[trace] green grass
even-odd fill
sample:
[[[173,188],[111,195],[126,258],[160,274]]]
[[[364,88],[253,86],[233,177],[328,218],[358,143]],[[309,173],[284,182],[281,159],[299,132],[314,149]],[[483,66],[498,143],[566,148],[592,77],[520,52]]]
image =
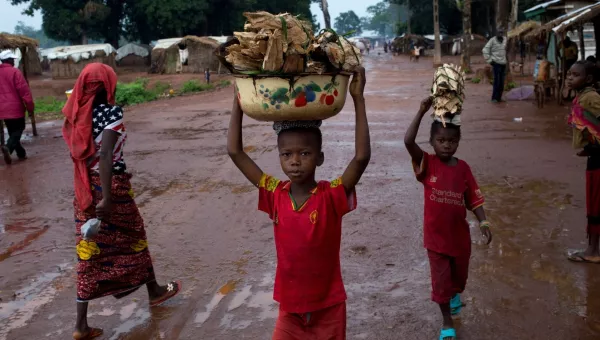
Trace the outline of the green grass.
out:
[[[160,96],[166,93],[171,89],[171,85],[163,82],[157,81],[151,91],[152,92]]]
[[[58,100],[54,97],[43,97],[35,99],[35,113],[61,113],[62,109],[65,105],[65,101]]]
[[[472,77],[471,82],[475,84],[479,84],[481,81],[481,79],[477,77],[474,78],[473,79]]]
[[[517,84],[514,82],[510,82],[506,85],[506,89],[509,90],[511,90],[517,87]]]
[[[218,87],[227,87],[231,85],[231,81],[227,80],[221,80],[219,83]]]
[[[206,91],[207,90],[211,90],[215,88],[215,86],[211,84],[201,83],[199,81],[195,80],[189,80],[183,84],[181,91],[182,94],[189,93]]]
[[[124,106],[133,105],[156,100],[158,98],[158,94],[155,92],[147,89],[148,79],[144,78],[140,78],[135,81],[131,83],[117,83],[116,99],[116,104],[120,106]]]

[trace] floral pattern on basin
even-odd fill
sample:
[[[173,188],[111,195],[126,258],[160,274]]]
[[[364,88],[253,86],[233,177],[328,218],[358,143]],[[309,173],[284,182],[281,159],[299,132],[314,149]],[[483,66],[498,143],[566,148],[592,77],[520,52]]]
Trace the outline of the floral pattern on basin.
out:
[[[247,78],[236,78],[236,87],[238,91],[238,99],[245,113],[249,116],[258,120],[266,121],[324,119],[334,116],[341,110],[345,102],[349,78],[345,75],[310,75],[295,77],[291,80],[278,77]]]

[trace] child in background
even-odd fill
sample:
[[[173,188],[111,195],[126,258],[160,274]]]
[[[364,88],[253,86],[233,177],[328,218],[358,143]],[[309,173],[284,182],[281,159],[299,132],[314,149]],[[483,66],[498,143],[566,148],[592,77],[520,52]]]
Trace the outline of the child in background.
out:
[[[342,217],[356,208],[355,188],[370,161],[370,139],[364,99],[365,76],[363,68],[359,68],[354,74],[350,89],[356,111],[356,144],[355,154],[342,176],[330,182],[315,180],[315,171],[324,161],[320,121],[275,122],[274,127],[276,131],[280,162],[283,171],[289,180],[281,181],[264,173],[244,151],[242,140],[242,112],[238,99],[234,99],[233,108],[228,135],[228,152],[234,163],[251,183],[259,188],[259,210],[266,212],[274,223],[274,236],[277,253],[277,266],[274,291],[274,299],[280,303],[280,309],[273,336],[274,340],[334,339],[341,340],[346,339],[346,295],[341,275],[340,260],[341,231]]]
[[[597,69],[595,64],[585,61],[579,61],[572,66],[568,73],[567,80],[567,86],[576,92],[576,96],[573,102],[572,109],[569,119],[569,123],[573,128],[573,147],[582,150],[576,155],[587,158],[586,180],[587,206],[587,232],[589,243],[588,248],[569,255],[570,261],[599,264],[600,260],[600,96],[593,87],[596,82]]]
[[[210,70],[211,69],[207,68],[205,70],[205,79],[207,84],[211,83],[210,82]]]
[[[492,236],[483,207],[484,199],[467,163],[454,157],[461,138],[460,126],[449,123],[445,126],[439,121],[435,120],[431,126],[430,142],[436,154],[430,155],[422,150],[415,141],[421,121],[432,104],[432,97],[423,100],[419,111],[407,131],[405,137],[405,145],[412,158],[413,167],[418,181],[424,185],[425,194],[424,221],[424,245],[428,253],[430,265],[432,285],[432,300],[439,304],[443,318],[443,325],[439,340],[455,340],[456,336],[452,316],[458,314],[463,306],[460,296],[466,286],[471,249],[471,241],[469,225],[466,219],[467,209],[473,211],[479,221],[481,232],[487,239],[487,245],[491,242]]]

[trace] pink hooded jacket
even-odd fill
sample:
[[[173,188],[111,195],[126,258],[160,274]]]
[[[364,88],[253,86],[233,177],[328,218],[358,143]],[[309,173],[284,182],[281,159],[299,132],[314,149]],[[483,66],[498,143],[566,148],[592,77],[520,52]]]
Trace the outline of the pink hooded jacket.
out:
[[[34,112],[34,104],[30,88],[22,74],[19,70],[8,64],[0,64],[0,120],[21,118],[24,117],[26,108],[29,113]]]

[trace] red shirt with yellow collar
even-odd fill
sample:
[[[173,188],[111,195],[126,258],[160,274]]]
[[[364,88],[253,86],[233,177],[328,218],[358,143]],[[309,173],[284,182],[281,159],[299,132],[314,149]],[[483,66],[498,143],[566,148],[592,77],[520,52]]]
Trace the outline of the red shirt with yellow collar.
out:
[[[356,208],[356,192],[347,193],[339,178],[331,182],[320,181],[307,201],[300,207],[296,206],[290,195],[291,182],[279,180],[264,174],[259,186],[259,210],[267,213],[274,223],[274,236],[277,254],[277,266],[274,291],[274,299],[279,302],[281,310],[291,313],[307,313],[333,306],[346,301],[346,294],[341,275],[340,254],[342,217]]]
[[[456,257],[470,254],[471,244],[469,225],[466,219],[468,210],[472,211],[484,205],[484,198],[468,164],[460,159],[455,166],[450,166],[441,161],[438,157],[424,152],[421,165],[413,164],[417,179],[424,185],[424,246],[429,250],[450,256]]]

